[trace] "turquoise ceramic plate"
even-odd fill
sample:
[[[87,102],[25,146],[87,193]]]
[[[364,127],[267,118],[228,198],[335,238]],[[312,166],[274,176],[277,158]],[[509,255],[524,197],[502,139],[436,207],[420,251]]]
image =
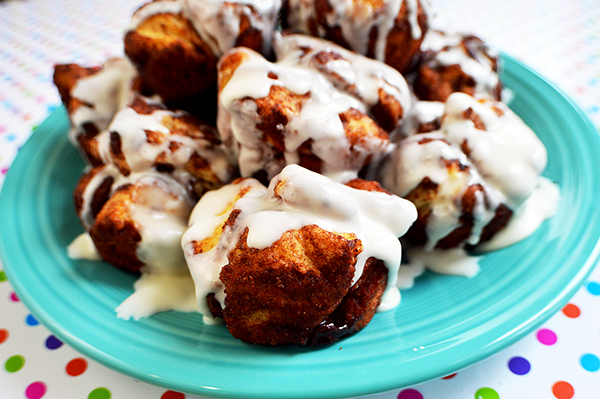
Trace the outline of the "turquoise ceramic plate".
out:
[[[117,319],[113,309],[132,292],[134,277],[102,263],[69,260],[64,249],[82,230],[73,212],[72,191],[84,167],[77,152],[67,140],[68,121],[62,108],[39,127],[19,154],[9,172],[0,199],[1,255],[11,283],[24,303],[54,334],[93,359],[130,376],[175,390],[209,396],[239,398],[327,398],[357,396],[399,388],[447,375],[481,360],[521,338],[561,308],[582,283],[599,258],[600,210],[595,199],[600,192],[599,135],[577,106],[537,74],[510,58],[505,59],[504,82],[515,94],[511,107],[535,130],[548,148],[550,161],[545,175],[558,183],[563,194],[558,213],[526,241],[483,257],[481,273],[472,279],[426,274],[418,280],[415,289],[404,292],[401,306],[395,310],[377,315],[365,330],[332,346],[311,349],[291,347],[279,348],[249,346],[231,338],[224,326],[204,326],[199,315],[169,312],[137,322]]]

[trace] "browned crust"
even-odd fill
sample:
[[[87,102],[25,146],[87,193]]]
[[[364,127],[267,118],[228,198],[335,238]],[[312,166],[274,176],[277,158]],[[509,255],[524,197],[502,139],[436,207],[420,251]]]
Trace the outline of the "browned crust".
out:
[[[404,109],[397,99],[380,87],[378,91],[378,102],[369,108],[369,114],[380,127],[387,132],[394,130],[404,115]],[[350,84],[341,76],[332,70],[328,65],[329,62],[343,60],[351,63],[338,53],[331,51],[320,51],[314,55],[310,62],[313,67],[322,74],[338,89],[356,98],[360,101],[365,101],[359,94],[358,90],[354,84]]]
[[[138,244],[142,238],[130,214],[130,210],[135,187],[132,185],[126,185],[119,188],[107,202],[97,216],[94,224],[90,229],[89,233],[98,251],[103,259],[117,267],[132,272],[139,271],[143,264],[138,258],[136,252]]]
[[[429,21],[420,1],[418,3],[417,20],[421,33],[420,37],[416,39],[412,38],[411,27],[407,2],[403,2],[394,26],[388,35],[385,56],[385,62],[402,73],[406,73],[416,66],[421,44],[428,29]],[[374,49],[370,49],[368,53],[373,54]]]
[[[417,209],[418,217],[405,236],[408,241],[415,245],[422,246],[426,244],[428,240],[426,229],[431,211],[431,206],[438,194],[439,185],[426,177],[417,186],[407,194],[405,198],[413,203]],[[459,218],[459,226],[437,242],[435,247],[439,249],[449,249],[464,246],[466,240],[470,237],[475,222],[474,218],[475,206],[478,200],[477,193],[481,193],[486,196],[485,188],[480,184],[474,184],[466,187],[460,199],[461,203],[461,214]],[[480,236],[480,242],[486,242],[507,224],[513,212],[502,203],[496,208],[494,218],[485,226]],[[446,166],[448,173],[462,173],[468,170],[468,166],[456,160],[441,160]],[[422,140],[427,142],[432,140]]]
[[[217,58],[205,42],[200,37],[187,18],[181,15],[167,14],[158,14],[150,17],[141,23],[135,30],[127,32],[124,39],[125,53],[136,66],[150,87],[168,104],[184,107],[214,89],[217,78],[216,68]]]
[[[436,65],[430,62],[436,54],[432,52],[426,52],[421,55],[421,63],[417,70],[414,85],[414,90],[415,94],[420,100],[429,101],[438,101],[445,102],[449,95],[455,92],[462,92],[474,96],[476,95],[476,82],[470,75],[466,74],[458,64],[448,65]],[[475,54],[479,52],[483,52],[491,63],[493,72],[498,72],[498,61],[496,57],[491,55],[487,47],[483,41],[477,37],[472,35],[466,35],[460,45],[471,57],[475,59]],[[492,99],[499,101],[501,99],[502,85],[500,81],[491,94]]]
[[[357,256],[362,250],[361,242],[352,235],[346,238],[340,235],[325,231],[315,225],[309,225],[298,230],[286,232],[270,247],[260,250],[246,246],[247,229],[242,234],[235,248],[229,254],[229,264],[222,268],[220,278],[225,286],[226,298],[223,316],[229,330],[234,337],[250,343],[275,345],[288,344],[306,344],[311,337],[314,329],[336,309],[350,288]]]
[[[416,64],[423,38],[428,29],[429,23],[427,16],[419,0],[418,5],[417,20],[422,33],[418,39],[412,38],[411,27],[408,16],[409,14],[406,2],[403,3],[392,28],[388,34],[385,55],[385,62],[402,73],[409,72]],[[351,44],[346,41],[338,24],[333,26],[329,24],[327,16],[334,12],[332,7],[328,0],[315,0],[313,4],[315,14],[315,18],[308,21],[308,30],[310,35],[327,39],[343,47],[351,49]],[[365,4],[364,8],[371,8],[375,16],[385,8],[384,2],[376,0],[354,0],[354,2]],[[375,46],[378,33],[377,28],[373,27],[369,35],[370,40],[367,47],[366,56],[375,59]],[[282,15],[283,26],[292,30],[298,28],[289,24],[290,8],[284,4]]]
[[[81,100],[72,97],[71,93],[79,80],[85,77],[90,76],[100,71],[101,67],[99,66],[92,68],[83,67],[76,64],[59,64],[54,67],[53,81],[59,93],[61,99],[69,114],[71,114],[82,104]]]
[[[383,187],[379,182],[370,180],[366,180],[361,178],[354,178],[344,184],[355,189],[366,191],[377,192],[381,192],[391,195],[393,194]]]
[[[371,321],[379,306],[388,281],[388,270],[382,261],[371,257],[367,261],[361,277],[350,289],[340,304],[331,315],[314,330],[307,345],[319,345],[332,343],[361,330]]]
[[[114,180],[111,176],[107,176],[92,195],[92,203],[89,205],[92,213],[91,217],[95,218],[110,197],[110,194]],[[80,218],[82,217],[83,203],[83,199],[84,193],[91,180],[104,169],[103,165],[98,167],[95,167],[81,177],[75,189],[73,194],[76,213]]]

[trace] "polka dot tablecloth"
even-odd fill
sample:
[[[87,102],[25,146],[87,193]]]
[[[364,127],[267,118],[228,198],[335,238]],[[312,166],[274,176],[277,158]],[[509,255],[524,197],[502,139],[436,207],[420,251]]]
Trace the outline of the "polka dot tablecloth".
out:
[[[132,12],[142,3],[137,0],[36,0],[18,1],[0,1],[0,185],[19,149],[35,129],[61,103],[51,81],[52,68],[55,63],[99,64],[108,57],[122,54],[121,38]],[[596,268],[582,287],[562,310],[525,338],[488,359],[457,373],[413,387],[372,396],[379,399],[475,399],[547,398],[551,399],[600,398],[600,268]],[[476,33],[494,47],[524,62],[548,78],[574,99],[588,115],[596,127],[600,127],[600,2],[592,0],[434,0],[440,26]],[[98,399],[137,398],[178,399],[196,397],[141,382],[115,372],[82,355],[51,334],[20,302],[0,264],[0,399],[33,399],[79,398]]]

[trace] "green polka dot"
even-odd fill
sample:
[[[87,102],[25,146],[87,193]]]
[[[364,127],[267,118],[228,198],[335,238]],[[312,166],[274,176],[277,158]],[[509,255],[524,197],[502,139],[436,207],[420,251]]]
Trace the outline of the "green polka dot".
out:
[[[491,388],[485,387],[478,389],[475,394],[475,399],[500,399],[499,395],[496,391]]]
[[[18,371],[24,366],[25,362],[25,358],[21,355],[14,355],[7,360],[5,364],[5,368],[8,372],[13,373]]]
[[[4,270],[0,270],[0,282],[2,282],[7,281],[7,277],[5,272]]]
[[[111,393],[107,388],[101,387],[97,388],[90,392],[89,396],[88,394],[88,399],[110,399],[111,397]]]

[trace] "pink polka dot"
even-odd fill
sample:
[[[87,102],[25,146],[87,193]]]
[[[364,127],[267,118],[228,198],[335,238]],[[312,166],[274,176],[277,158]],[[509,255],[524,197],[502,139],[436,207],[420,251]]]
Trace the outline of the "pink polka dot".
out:
[[[543,344],[548,346],[553,345],[557,342],[557,337],[555,333],[551,330],[547,329],[542,329],[537,332],[537,338],[539,342]]]
[[[43,397],[45,395],[46,391],[46,387],[45,383],[38,381],[29,385],[26,390],[25,394],[27,399],[39,399]]]
[[[13,302],[19,302],[20,299],[19,298],[15,292],[12,292],[9,297],[9,299]]]
[[[418,391],[414,389],[405,389],[398,393],[397,399],[424,399],[422,394]]]

